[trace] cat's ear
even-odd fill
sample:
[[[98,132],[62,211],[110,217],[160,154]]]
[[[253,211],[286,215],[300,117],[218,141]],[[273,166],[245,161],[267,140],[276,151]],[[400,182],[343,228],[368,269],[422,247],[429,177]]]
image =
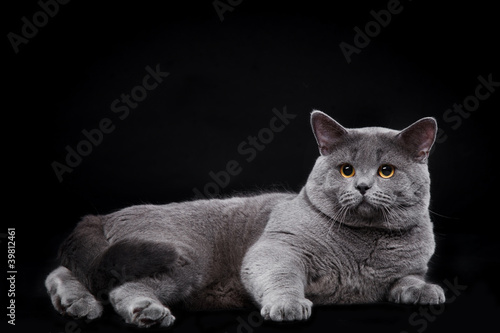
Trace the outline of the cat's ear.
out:
[[[435,119],[431,117],[427,117],[419,120],[401,131],[397,136],[397,138],[401,143],[413,156],[415,160],[422,163],[426,161],[436,137],[437,129],[437,123]]]
[[[319,149],[321,155],[329,155],[333,150],[338,143],[342,141],[344,137],[347,133],[347,130],[337,122],[323,112],[316,110],[314,110],[311,115],[311,123],[312,129],[316,139]]]

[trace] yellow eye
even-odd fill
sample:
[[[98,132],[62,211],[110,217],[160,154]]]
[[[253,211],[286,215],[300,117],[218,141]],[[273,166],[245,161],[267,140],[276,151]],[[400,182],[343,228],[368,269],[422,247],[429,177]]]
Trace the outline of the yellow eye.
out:
[[[378,172],[379,176],[385,179],[390,178],[394,175],[395,171],[395,167],[391,165],[386,164],[379,166]]]
[[[355,170],[353,166],[347,163],[340,165],[340,172],[343,177],[348,178],[349,178],[355,175]]]

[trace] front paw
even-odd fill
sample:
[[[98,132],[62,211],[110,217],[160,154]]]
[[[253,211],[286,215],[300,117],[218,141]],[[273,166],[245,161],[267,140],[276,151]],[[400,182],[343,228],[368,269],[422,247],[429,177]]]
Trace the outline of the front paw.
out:
[[[284,321],[305,320],[309,318],[311,314],[312,302],[305,298],[299,299],[288,298],[284,298],[269,302],[264,304],[261,310],[261,314],[263,318],[267,320],[278,321]]]
[[[440,304],[445,302],[445,297],[443,289],[439,286],[435,284],[425,283],[416,285],[404,286],[397,287],[392,290],[389,295],[389,300],[396,303],[411,304]]]

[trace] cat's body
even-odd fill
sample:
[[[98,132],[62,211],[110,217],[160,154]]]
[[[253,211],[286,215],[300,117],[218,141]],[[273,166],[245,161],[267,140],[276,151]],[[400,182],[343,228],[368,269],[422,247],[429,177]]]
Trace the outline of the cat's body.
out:
[[[102,222],[104,234],[111,244],[125,240],[143,241],[173,244],[179,256],[180,267],[195,267],[196,273],[186,274],[192,281],[194,293],[183,302],[189,309],[234,308],[251,305],[251,301],[241,282],[240,271],[243,258],[249,248],[261,235],[272,211],[277,205],[294,197],[296,195],[281,193],[271,193],[255,196],[193,201],[156,206],[152,205],[133,206],[103,217]],[[126,279],[127,273],[125,267],[123,272],[116,271]],[[129,262],[126,266],[133,265]]]
[[[174,319],[167,307],[180,303],[191,309],[231,308],[257,304],[264,318],[275,320],[297,320],[309,318],[312,304],[368,303],[387,300],[406,303],[439,303],[445,301],[441,287],[425,282],[427,264],[434,251],[434,239],[428,211],[430,184],[426,160],[436,134],[435,120],[425,118],[401,132],[382,128],[345,129],[323,113],[315,111],[312,116],[312,125],[321,153],[306,184],[299,193],[270,193],[253,196],[194,201],[157,206],[151,205],[133,206],[105,216],[87,216],[62,246],[62,265],[47,278],[46,285],[54,305],[60,312],[92,319],[101,315],[102,307],[98,297],[108,293],[114,309],[130,323],[143,327],[155,324],[170,326]]]

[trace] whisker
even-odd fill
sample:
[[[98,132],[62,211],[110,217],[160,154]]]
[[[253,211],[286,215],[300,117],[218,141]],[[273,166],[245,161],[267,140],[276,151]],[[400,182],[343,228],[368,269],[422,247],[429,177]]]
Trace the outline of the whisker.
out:
[[[449,219],[459,220],[459,218],[451,217],[443,215],[433,211],[430,209],[428,209],[430,213],[431,213],[437,216]]]
[[[383,209],[382,209],[384,217],[384,225],[386,225],[390,232],[391,237],[394,229],[391,226],[390,218],[391,216],[391,212],[389,208],[385,206],[382,206]]]

